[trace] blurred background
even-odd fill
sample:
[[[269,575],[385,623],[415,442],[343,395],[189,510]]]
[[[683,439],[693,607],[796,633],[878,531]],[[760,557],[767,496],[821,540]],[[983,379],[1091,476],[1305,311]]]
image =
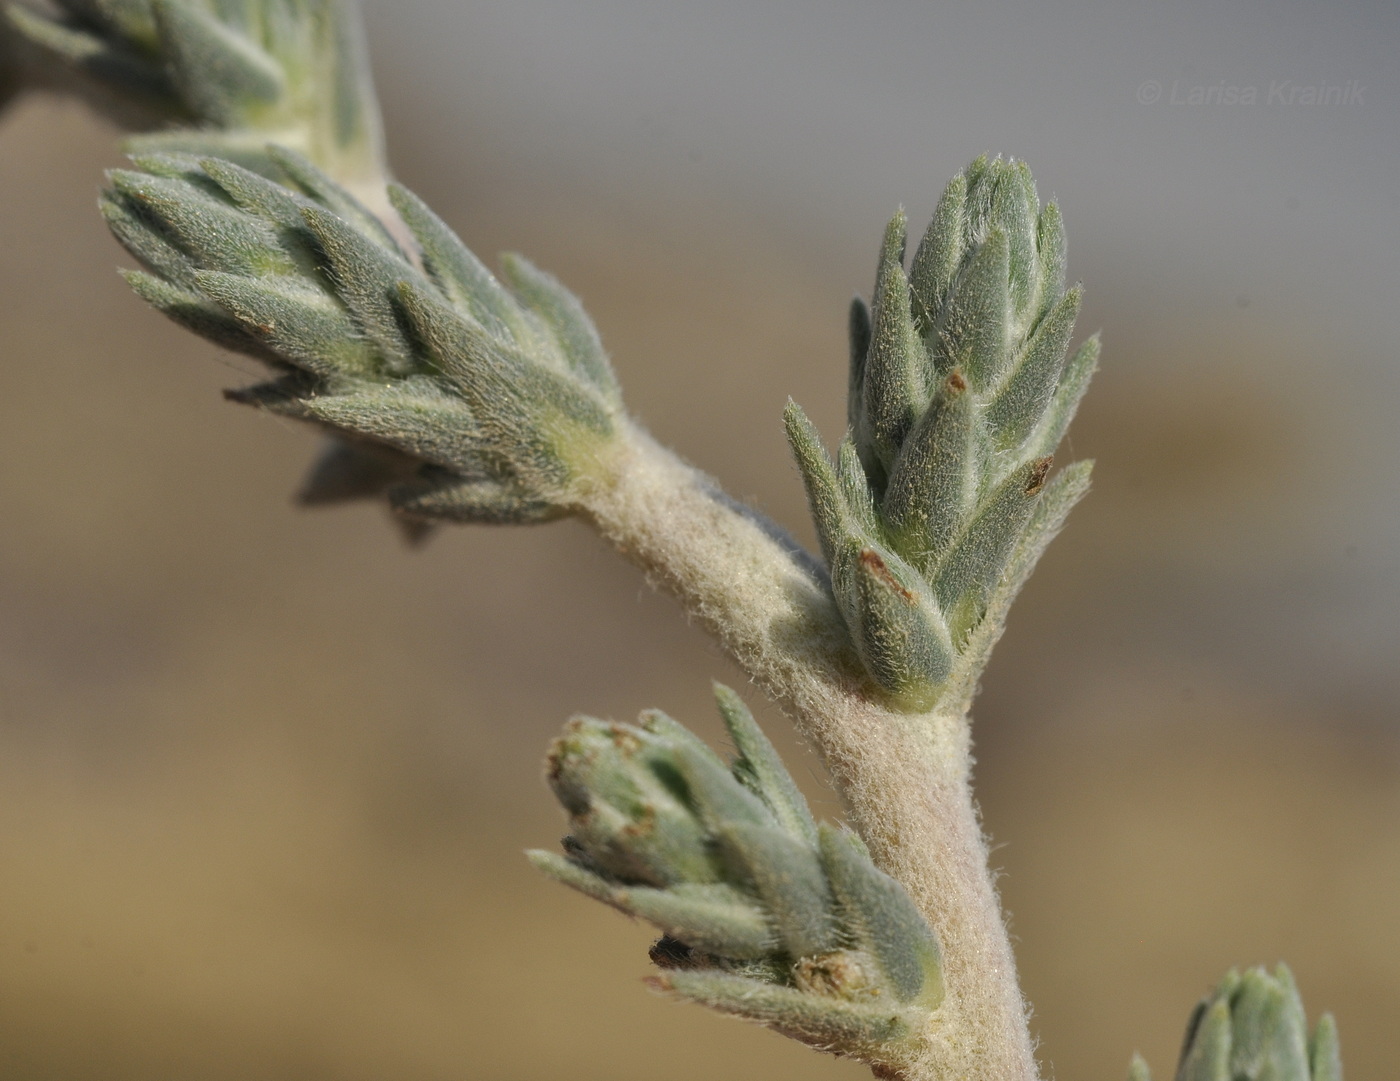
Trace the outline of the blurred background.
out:
[[[1289,960],[1311,1013],[1336,1012],[1350,1078],[1394,1076],[1400,991],[1400,372],[1400,8],[1388,3],[987,3],[957,9],[891,1],[678,4],[368,0],[367,12],[395,167],[483,255],[516,248],[561,276],[588,304],[639,417],[727,487],[811,539],[800,484],[781,439],[780,407],[793,394],[835,442],[843,424],[846,302],[871,288],[879,230],[898,204],[921,229],[948,177],[984,150],[1025,157],[1068,221],[1071,275],[1088,285],[1082,333],[1103,329],[1105,360],[1065,451],[1098,460],[1095,486],[1021,598],[977,701],[978,789],[1048,1077],[1120,1079],[1135,1048],[1168,1077],[1191,1004],[1228,966]],[[387,1081],[862,1077],[865,1070],[644,991],[648,931],[533,876],[518,853],[563,832],[539,770],[544,746],[572,711],[622,718],[659,705],[714,738],[709,678],[751,687],[678,612],[580,525],[445,531],[411,551],[376,508],[301,511],[289,499],[316,446],[310,434],[219,400],[256,373],[145,311],[112,271],[128,260],[106,236],[93,206],[101,168],[118,163],[117,135],[70,102],[29,97],[0,121],[0,1024],[0,1074],[25,1079]],[[840,813],[819,769],[771,709],[765,717],[823,815]]]

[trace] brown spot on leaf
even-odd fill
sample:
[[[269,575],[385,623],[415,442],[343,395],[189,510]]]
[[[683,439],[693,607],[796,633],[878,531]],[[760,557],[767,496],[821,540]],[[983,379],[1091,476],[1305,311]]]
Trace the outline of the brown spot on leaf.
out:
[[[950,393],[960,393],[966,390],[967,386],[966,380],[959,369],[955,368],[947,377],[946,386]]]
[[[839,950],[828,953],[799,959],[793,966],[793,979],[798,988],[806,992],[849,1000],[868,999],[879,995],[879,990],[868,968],[868,959],[853,951]]]
[[[1034,461],[1025,489],[1026,495],[1035,495],[1043,488],[1046,477],[1053,463],[1053,455],[1047,455]]]
[[[867,548],[862,550],[859,557],[861,564],[882,581],[905,600],[910,602],[914,601],[914,595],[897,580],[879,554],[872,549]]]

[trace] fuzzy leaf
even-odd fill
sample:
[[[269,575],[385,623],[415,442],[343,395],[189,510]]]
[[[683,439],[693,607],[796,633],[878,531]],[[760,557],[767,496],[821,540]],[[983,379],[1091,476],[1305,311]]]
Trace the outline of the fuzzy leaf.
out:
[[[396,184],[389,187],[390,199],[419,244],[426,269],[454,306],[468,313],[493,337],[508,338],[513,336],[512,327],[520,321],[511,297],[490,272],[435,213],[413,193]]]
[[[730,821],[715,830],[725,852],[752,880],[758,896],[770,915],[782,947],[793,957],[813,955],[834,949],[841,943],[834,915],[832,893],[821,864],[811,845],[777,828]]]
[[[282,70],[271,57],[246,37],[193,6],[176,0],[152,0],[152,8],[172,75],[179,91],[199,117],[221,126],[235,126],[255,110],[276,101],[286,90]]]
[[[1100,338],[1095,335],[1085,341],[1065,365],[1059,385],[1036,430],[1027,441],[1027,452],[1036,456],[1053,454],[1058,447],[1073,417],[1095,371],[1100,353]]]
[[[848,396],[848,430],[853,433],[861,430],[864,414],[864,386],[866,366],[872,335],[871,313],[863,299],[857,296],[851,302],[848,318],[849,357]]]
[[[308,371],[330,379],[373,376],[384,368],[377,346],[366,338],[348,312],[331,297],[290,280],[261,279],[212,271],[198,271],[195,276],[200,291],[233,316],[248,335],[269,350]]]
[[[121,274],[134,292],[179,325],[225,348],[254,357],[270,365],[282,367],[281,359],[269,350],[223,309],[205,297],[155,276],[138,271],[126,271]]]
[[[556,520],[568,513],[565,507],[535,498],[511,485],[491,480],[454,478],[430,485],[418,483],[397,485],[387,493],[394,510],[413,517],[429,518],[466,524],[513,525],[538,524]]]
[[[790,834],[815,845],[817,838],[817,829],[806,802],[769,741],[740,697],[730,688],[716,682],[714,692],[721,716],[739,754],[732,767],[735,777],[763,800],[777,821]]]
[[[849,524],[832,465],[821,443],[819,434],[800,406],[789,399],[784,418],[789,444],[802,474],[810,508],[816,527],[824,558],[829,566],[834,564],[836,550],[849,536]]]
[[[551,332],[568,367],[614,403],[620,403],[620,393],[607,356],[595,329],[579,301],[552,276],[540,270],[520,255],[502,256],[502,269],[508,283],[518,300],[541,318]]]
[[[823,997],[721,971],[703,970],[672,972],[653,981],[657,987],[708,1007],[767,1025],[791,1037],[820,1048],[842,1048],[850,1055],[865,1050],[868,1054],[904,1037],[909,1031],[908,1021],[899,1009],[871,1007],[836,998]]]
[[[927,357],[911,313],[909,287],[902,264],[905,235],[905,219],[902,211],[887,225],[876,286],[870,345],[864,370],[862,446],[868,448],[873,461],[867,461],[868,471],[876,463],[883,472],[889,469],[924,400],[924,385]],[[883,486],[879,480],[872,480],[877,490]]]
[[[985,419],[993,436],[1003,446],[1018,446],[1023,443],[1042,416],[1059,384],[1069,340],[1081,305],[1082,290],[1075,288],[1066,293],[1039,324],[1030,338],[1003,386],[989,405]]]
[[[417,272],[400,257],[391,253],[329,211],[316,207],[307,207],[302,210],[303,217],[320,244],[340,297],[353,313],[362,330],[377,347],[394,372],[405,373],[414,370],[413,348],[404,331],[396,303],[399,282],[418,278]]]
[[[860,946],[872,955],[889,978],[896,993],[904,1002],[917,1001],[928,1009],[936,1008],[944,995],[940,948],[937,939],[901,885],[871,864],[840,830],[823,824],[820,838],[823,861],[849,930]]]
[[[964,532],[955,542],[940,567],[934,586],[935,594],[944,610],[950,610],[970,596],[979,604],[1003,572],[1008,558],[1035,508],[1051,463],[1048,457],[1026,463],[1015,471],[984,499]]]
[[[951,672],[952,651],[947,627],[936,599],[920,575],[886,547],[850,541],[838,556],[833,578],[838,605],[848,627],[857,652],[870,675],[884,691],[899,698],[922,700]]]
[[[890,531],[899,537],[916,566],[927,568],[929,558],[946,548],[975,498],[978,475],[974,439],[974,403],[960,372],[955,369],[947,378],[904,445],[892,471],[881,510]]]
[[[938,370],[945,374],[959,368],[976,390],[986,390],[998,380],[1008,360],[1009,272],[1010,253],[1006,232],[995,228],[987,237],[953,287],[937,346]]]
[[[913,298],[913,309],[920,334],[927,339],[936,332],[938,315],[945,307],[950,289],[963,258],[966,204],[967,200],[967,179],[962,173],[952,179],[941,198],[913,260],[910,272],[910,285]]]

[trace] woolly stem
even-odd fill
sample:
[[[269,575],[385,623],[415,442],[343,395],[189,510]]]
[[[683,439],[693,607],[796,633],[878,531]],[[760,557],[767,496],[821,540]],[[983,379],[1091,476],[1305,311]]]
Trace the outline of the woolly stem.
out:
[[[792,714],[800,732],[820,753],[857,829],[878,865],[904,885],[940,936],[948,995],[896,1074],[902,1081],[1034,1081],[1037,1074],[1010,943],[987,865],[987,850],[970,788],[970,728],[963,713],[906,714],[888,709],[873,698],[847,643],[838,612],[819,574],[776,529],[729,501],[711,480],[634,428],[623,431],[606,479],[580,495],[581,509],[604,536],[708,629],[767,692]]]

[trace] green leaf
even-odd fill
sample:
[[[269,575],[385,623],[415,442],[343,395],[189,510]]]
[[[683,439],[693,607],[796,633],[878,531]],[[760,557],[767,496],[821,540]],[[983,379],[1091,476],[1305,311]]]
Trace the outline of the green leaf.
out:
[[[974,401],[959,370],[951,372],[903,446],[891,474],[881,511],[888,528],[917,567],[928,570],[932,560],[947,547],[976,499],[980,463],[976,457]]]
[[[850,526],[832,465],[821,443],[819,434],[800,406],[790,399],[784,411],[784,419],[789,445],[800,469],[824,558],[829,566],[833,565],[837,549],[849,536]]]
[[[1005,565],[1036,505],[1052,461],[1046,457],[1026,463],[1017,469],[982,501],[963,534],[953,544],[946,559],[942,561],[934,586],[935,595],[946,612],[971,595],[979,606],[1003,572]],[[979,608],[975,617],[982,616]]]
[[[251,356],[275,367],[284,367],[284,361],[247,331],[239,321],[206,297],[154,276],[138,271],[123,271],[122,276],[138,295],[179,325],[225,348]]]
[[[152,7],[167,62],[178,90],[200,118],[221,126],[234,126],[280,98],[286,87],[280,66],[244,35],[193,6],[178,0],[152,0]]]
[[[528,309],[538,315],[549,329],[569,369],[578,374],[613,403],[620,404],[621,396],[607,356],[595,329],[579,301],[552,276],[540,270],[520,255],[508,254],[502,257],[502,268],[507,282],[518,300]]]
[[[817,839],[817,829],[806,802],[769,741],[740,697],[731,689],[716,682],[713,686],[718,707],[727,730],[740,755],[731,768],[735,777],[763,800],[778,823],[790,834],[814,845]]]
[[[902,265],[905,234],[905,217],[900,211],[887,226],[876,285],[870,345],[865,365],[863,389],[864,420],[857,436],[869,474],[874,463],[880,468],[872,477],[883,476],[891,466],[900,445],[924,403],[927,357],[912,317],[908,282]]]
[[[334,214],[321,208],[308,206],[302,209],[302,215],[322,248],[338,294],[354,315],[362,330],[377,347],[392,371],[406,374],[416,369],[413,345],[405,333],[396,301],[399,283],[420,277],[407,262],[375,242]]]
[[[867,359],[872,336],[871,313],[863,299],[858,296],[851,301],[848,318],[849,360],[847,429],[852,433],[859,433],[864,415],[864,384]]]
[[[674,971],[653,980],[655,986],[714,1009],[765,1024],[803,1042],[822,1048],[843,1048],[847,1054],[880,1050],[909,1034],[908,1021],[898,1009],[860,1005],[843,999],[822,997],[797,990],[715,970]]]
[[[329,379],[372,377],[386,367],[375,343],[367,339],[349,313],[332,297],[294,280],[262,279],[210,271],[198,271],[195,276],[199,289],[235,318],[248,336],[263,344],[266,349],[304,369]]]
[[[913,309],[920,334],[927,340],[938,330],[938,315],[944,310],[953,281],[961,264],[965,248],[964,237],[966,225],[967,177],[958,173],[947,186],[914,257],[910,272],[910,284],[913,300]]]
[[[863,666],[883,691],[897,698],[923,701],[951,671],[952,647],[941,609],[923,577],[885,546],[849,541],[838,555],[832,579],[838,605]]]
[[[954,285],[937,343],[938,371],[944,375],[958,368],[977,391],[989,389],[1000,377],[1008,361],[1009,271],[1010,252],[1006,232],[993,228]]]
[[[723,850],[748,876],[771,919],[783,949],[794,958],[822,953],[839,947],[840,939],[834,914],[832,893],[817,854],[808,842],[794,837],[780,828],[739,822],[727,822],[714,830]]]
[[[1055,453],[1074,415],[1095,371],[1100,353],[1100,338],[1096,334],[1084,342],[1066,364],[1058,386],[1035,431],[1026,442],[1027,452],[1036,456]]]
[[[389,186],[389,198],[419,244],[425,266],[434,281],[458,310],[468,313],[493,337],[511,339],[520,318],[514,301],[491,273],[461,241],[453,231],[416,195],[399,185]]]
[[[896,994],[905,1002],[918,1001],[925,1009],[935,1009],[944,996],[940,948],[936,937],[902,886],[873,865],[842,831],[824,824],[820,833],[822,858],[844,917],[845,926],[861,948],[868,951],[888,977]]]
[[[1004,384],[987,408],[986,422],[993,436],[1005,447],[1016,447],[1022,444],[1045,413],[1059,384],[1069,340],[1081,306],[1082,290],[1075,288],[1066,293],[1037,326]]]

